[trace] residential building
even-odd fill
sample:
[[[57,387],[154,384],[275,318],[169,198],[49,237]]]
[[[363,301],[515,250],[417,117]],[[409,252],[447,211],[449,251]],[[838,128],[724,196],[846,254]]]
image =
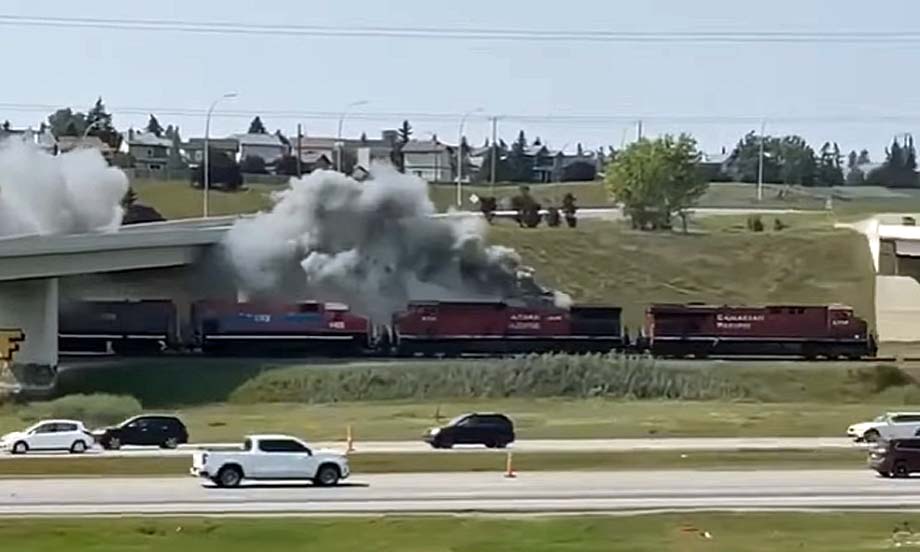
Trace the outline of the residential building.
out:
[[[134,159],[134,166],[136,170],[147,176],[165,172],[168,167],[172,142],[169,138],[157,137],[154,133],[144,132],[139,132],[129,129],[127,140],[128,152]]]
[[[57,140],[46,126],[42,125],[38,132],[30,127],[25,129],[0,128],[0,141],[7,139],[16,139],[28,144],[32,144],[37,146],[51,154],[56,154],[58,151]]]
[[[455,148],[434,140],[412,140],[402,146],[401,152],[403,157],[404,172],[424,179],[430,182],[451,182],[454,178],[454,162],[452,158]]]
[[[328,170],[334,168],[334,164],[328,155],[322,152],[310,152],[301,154],[301,168],[302,174],[308,174],[316,170]]]
[[[237,160],[240,148],[239,141],[235,138],[209,138],[208,142],[210,151],[226,154],[232,159]],[[183,150],[191,168],[196,168],[203,162],[204,142],[204,138],[192,138],[182,145]]]
[[[262,159],[268,167],[273,165],[283,156],[289,152],[289,148],[276,134],[241,134],[234,136],[239,144],[239,151],[238,160],[241,161],[249,157],[257,157]]]
[[[96,136],[86,136],[82,137],[74,136],[62,136],[57,138],[58,152],[63,153],[83,149],[95,149],[99,151],[105,159],[110,161],[114,154],[114,150],[106,143]]]
[[[369,170],[371,164],[382,163],[391,163],[398,141],[398,133],[394,130],[383,130],[379,139],[362,139],[326,137],[302,136],[300,140],[300,149],[301,157],[324,155],[332,162],[332,166],[336,167],[340,148],[345,159],[352,159],[355,167],[361,167],[365,170]],[[291,138],[292,145],[296,150],[297,144],[296,139]]]

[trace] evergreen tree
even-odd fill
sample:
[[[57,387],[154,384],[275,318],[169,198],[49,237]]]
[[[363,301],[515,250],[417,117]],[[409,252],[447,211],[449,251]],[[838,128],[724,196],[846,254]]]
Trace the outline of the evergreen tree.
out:
[[[408,120],[404,120],[401,126],[398,131],[399,140],[400,144],[404,144],[410,141],[413,131],[411,126]]]
[[[851,150],[851,151],[848,155],[847,168],[851,170],[858,166],[858,155],[855,150]]]
[[[146,128],[146,132],[154,134],[157,137],[162,137],[164,133],[164,129],[160,124],[155,115],[150,114],[148,122]]]
[[[112,115],[107,112],[104,105],[103,99],[99,97],[93,108],[86,114],[86,123],[84,127],[80,132],[84,131],[89,127],[89,134],[96,136],[114,150],[119,150],[123,138],[113,126]]]
[[[268,133],[264,125],[259,116],[256,116],[251,122],[248,131],[249,134],[266,134]]]
[[[857,165],[861,165],[870,164],[871,162],[870,156],[868,150],[864,149],[860,151],[857,163]]]

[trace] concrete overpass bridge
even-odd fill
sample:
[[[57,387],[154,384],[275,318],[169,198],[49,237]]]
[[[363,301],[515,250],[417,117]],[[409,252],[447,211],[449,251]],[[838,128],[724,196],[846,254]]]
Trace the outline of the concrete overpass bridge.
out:
[[[189,220],[128,226],[117,232],[58,236],[22,236],[0,239],[0,329],[22,329],[25,337],[15,358],[15,363],[56,366],[58,362],[58,311],[61,295],[68,293],[68,282],[73,282],[72,288],[95,287],[97,291],[115,290],[130,281],[143,283],[145,278],[153,278],[159,294],[163,294],[163,287],[181,294],[183,283],[175,281],[176,271],[192,265],[204,256],[211,247],[218,243],[234,221],[234,216],[201,220]],[[156,275],[169,272],[170,276],[156,281]]]

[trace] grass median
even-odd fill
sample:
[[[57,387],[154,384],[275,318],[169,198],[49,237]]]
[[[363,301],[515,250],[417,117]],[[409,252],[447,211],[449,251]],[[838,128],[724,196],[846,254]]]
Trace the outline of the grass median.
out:
[[[824,449],[820,450],[660,451],[600,452],[519,452],[512,455],[513,469],[518,472],[546,471],[662,470],[673,469],[729,470],[766,469],[857,469],[865,465],[865,453],[857,449]],[[151,457],[69,457],[26,457],[0,459],[0,478],[30,477],[161,477],[187,475],[191,464],[190,456]],[[351,467],[356,476],[372,473],[492,472],[501,473],[506,469],[507,451],[438,451],[430,453],[356,453],[349,455]]]
[[[462,550],[491,551],[660,551],[664,550],[746,552],[783,550],[834,551],[861,551],[916,547],[919,538],[912,531],[920,525],[920,517],[912,513],[694,513],[622,517],[590,516],[547,518],[449,517],[366,517],[310,519],[296,518],[248,519],[236,518],[141,518],[64,520],[58,519],[0,519],[0,539],[5,549],[35,552],[140,550],[148,552],[182,550],[233,552],[251,550],[255,547],[266,550],[324,550],[328,551],[397,550],[401,552]]]

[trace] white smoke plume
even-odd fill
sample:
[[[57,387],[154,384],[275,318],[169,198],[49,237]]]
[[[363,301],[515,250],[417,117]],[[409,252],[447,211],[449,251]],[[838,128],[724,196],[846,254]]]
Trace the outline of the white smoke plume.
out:
[[[53,156],[32,145],[14,139],[0,140],[0,236],[31,234],[59,234],[89,232],[114,231],[120,226],[123,214],[120,202],[128,188],[128,179],[122,171],[109,166],[99,152],[93,149],[85,149]]]
[[[225,245],[234,268],[248,292],[271,292],[287,286],[293,269],[306,282],[307,293],[319,300],[345,302],[357,311],[383,321],[413,300],[490,300],[540,296],[552,298],[522,274],[521,258],[511,248],[485,244],[485,222],[475,217],[431,217],[436,211],[428,196],[426,181],[399,173],[388,167],[373,167],[371,178],[362,183],[334,171],[317,171],[300,179],[292,179],[289,188],[275,195],[273,210],[237,222],[228,234]]]

